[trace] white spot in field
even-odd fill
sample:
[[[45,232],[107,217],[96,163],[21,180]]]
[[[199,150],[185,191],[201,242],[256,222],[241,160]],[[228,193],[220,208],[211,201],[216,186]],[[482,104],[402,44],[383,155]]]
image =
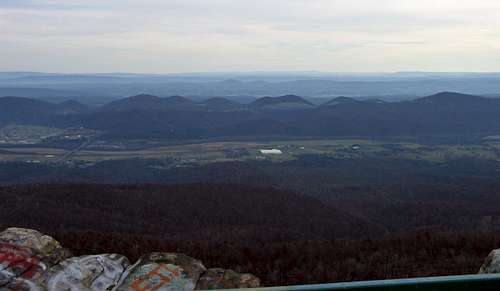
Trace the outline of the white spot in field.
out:
[[[260,153],[263,154],[280,155],[284,153],[281,150],[277,149],[260,149]]]

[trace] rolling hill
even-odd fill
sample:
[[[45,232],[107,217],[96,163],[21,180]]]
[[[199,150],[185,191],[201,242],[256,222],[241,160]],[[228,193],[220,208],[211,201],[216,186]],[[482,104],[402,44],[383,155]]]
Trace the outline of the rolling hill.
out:
[[[380,102],[376,100],[354,101],[348,98],[336,98],[324,105],[316,107],[301,97],[291,95],[261,98],[246,106],[223,98],[213,98],[197,103],[186,98],[178,96],[165,98],[149,95],[139,95],[111,102],[96,110],[88,110],[85,106],[75,102],[56,104],[26,98],[10,97],[0,98],[0,125],[13,124],[51,125],[56,127],[73,126],[81,126],[102,131],[112,136],[121,137],[150,137],[184,139],[241,136],[268,135],[312,136],[321,137],[415,135],[438,134],[497,134],[500,130],[500,100],[449,92],[445,92],[410,101],[394,102]]]
[[[67,115],[72,114],[83,114],[89,112],[90,108],[87,106],[77,101],[72,100],[68,100],[57,104],[58,109],[58,113]]]
[[[200,106],[204,109],[214,111],[225,111],[240,110],[245,109],[243,105],[237,102],[230,100],[226,98],[218,97],[214,97],[203,101],[197,104]]]
[[[339,104],[352,103],[357,102],[357,100],[347,97],[342,96],[334,98],[323,104],[321,105],[324,106],[334,106]]]
[[[179,96],[174,96],[166,98],[162,98],[152,95],[142,94],[111,102],[101,107],[99,111],[158,111],[187,110],[195,109],[195,103],[187,98]]]
[[[48,122],[53,114],[56,114],[57,109],[57,105],[50,103],[33,99],[17,97],[0,97],[0,126],[3,125],[19,123],[22,124],[42,124]]]
[[[54,221],[68,229],[87,230],[143,235],[159,238],[199,240],[211,240],[215,234],[231,239],[239,239],[259,237],[271,240],[308,238],[327,239],[366,235],[370,228],[375,235],[377,227],[313,198],[275,189],[223,184],[187,184],[189,185],[166,186],[141,185],[131,186],[67,185],[8,187],[0,188],[3,202],[0,206],[0,226],[13,225],[43,229],[51,229]]]
[[[260,98],[249,104],[249,107],[255,109],[281,110],[306,109],[315,107],[314,105],[308,101],[301,97],[293,95],[284,95],[286,96],[272,97],[266,97]]]

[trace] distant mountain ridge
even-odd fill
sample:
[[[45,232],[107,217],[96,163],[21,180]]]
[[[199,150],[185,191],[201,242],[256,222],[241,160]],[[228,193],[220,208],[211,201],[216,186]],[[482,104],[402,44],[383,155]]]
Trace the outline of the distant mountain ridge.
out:
[[[90,109],[89,107],[77,101],[73,100],[69,100],[56,104],[59,108],[59,113],[64,114],[80,114],[87,113]]]
[[[192,109],[196,106],[194,102],[184,97],[179,96],[175,96],[163,98],[157,96],[145,94],[142,94],[110,102],[99,109],[102,111],[131,111],[154,110],[171,110]]]
[[[496,100],[489,98],[474,95],[457,93],[455,92],[441,92],[436,94],[414,100],[414,102],[419,103],[438,104],[442,104],[446,103],[450,104],[453,103],[457,103],[470,104],[480,102],[491,102],[495,103]]]
[[[371,74],[351,74],[316,72],[253,72],[170,74],[140,74],[118,73],[84,74],[64,74],[29,72],[0,72],[0,88],[36,88],[63,91],[80,92],[74,94],[67,92],[66,96],[87,98],[88,96],[117,98],[145,93],[161,96],[179,95],[184,96],[235,96],[239,95],[262,96],[277,96],[289,94],[310,97],[351,96],[387,96],[391,100],[407,100],[415,96],[426,96],[445,89],[450,91],[463,92],[479,95],[500,94],[500,73],[450,73],[410,72]],[[0,96],[49,97],[50,93],[33,91],[24,93],[0,90]]]
[[[31,99],[14,97],[0,98],[0,126],[15,123],[39,125],[48,125],[56,127],[73,126],[81,126],[102,131],[109,135],[117,137],[151,137],[181,139],[265,135],[315,136],[321,137],[360,136],[377,136],[435,134],[498,134],[500,130],[500,100],[451,92],[444,92],[410,101],[396,102],[384,102],[380,100],[357,100],[345,97],[337,97],[322,105],[316,106],[303,98],[295,95],[260,98],[247,105],[237,103],[224,98],[213,98],[198,102],[179,96],[161,98],[153,95],[138,95],[111,102],[96,110],[90,110],[83,105],[76,102],[67,102],[56,104]]]
[[[0,126],[9,124],[22,123],[43,124],[49,120],[51,115],[56,113],[57,105],[38,100],[18,97],[2,97],[0,100]]]
[[[210,110],[219,111],[236,110],[240,110],[244,108],[244,105],[240,103],[221,97],[212,97],[214,98],[210,98],[198,103],[198,104],[206,109]]]
[[[293,95],[283,95],[285,96],[273,97],[264,97],[260,98],[249,104],[249,108],[257,108],[264,109],[262,108],[273,109],[296,109],[311,108],[315,106],[312,103],[303,98],[299,96]]]
[[[33,98],[58,97],[70,97],[68,98],[75,97],[85,95],[85,93],[75,91],[63,90],[58,90],[43,88],[27,88],[5,87],[0,87],[0,97],[15,96],[21,96],[29,98]]]
[[[324,103],[323,106],[332,106],[340,104],[357,102],[357,100],[353,98],[341,96],[332,99]]]
[[[88,107],[76,101],[69,101],[56,104],[34,99],[19,97],[0,97],[0,126],[4,125],[17,123],[26,124],[43,125],[54,122],[55,118],[60,115],[83,114],[89,111]]]

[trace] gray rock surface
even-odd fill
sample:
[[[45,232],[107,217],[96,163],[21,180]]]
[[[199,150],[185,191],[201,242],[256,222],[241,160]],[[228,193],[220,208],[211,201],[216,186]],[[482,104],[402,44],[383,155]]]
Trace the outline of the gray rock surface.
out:
[[[185,255],[172,253],[151,253],[140,258],[138,262],[128,270],[126,275],[117,290],[131,290],[135,291],[146,290],[156,290],[160,291],[175,290],[179,290],[192,291],[196,286],[197,282],[201,275],[206,269],[201,262]]]
[[[101,255],[93,255],[70,258],[51,268],[46,275],[44,284],[48,290],[55,291],[63,291],[70,290],[74,291],[83,290],[90,290],[95,291],[106,290],[110,290],[116,286],[124,272],[130,264],[127,258],[123,256],[115,254],[105,254]]]
[[[18,228],[8,228],[8,229],[0,233],[0,242],[8,243],[29,248],[45,256],[53,253],[62,248],[58,241],[51,237],[43,234],[35,230],[26,229]]]
[[[62,247],[55,239],[34,230],[18,228],[10,228],[0,233],[0,291],[12,290],[21,291],[80,291],[121,290],[125,291],[170,290],[189,291],[199,289],[242,288],[259,286],[261,280],[250,274],[240,274],[230,270],[218,269],[206,269],[202,262],[183,254],[173,253],[152,253],[142,256],[134,265],[130,265],[129,261],[126,257],[116,254],[91,255],[69,258],[70,252]]]
[[[215,269],[210,269],[205,272],[198,281],[196,288],[198,290],[224,289],[245,288],[255,288],[260,286],[260,279],[250,274],[240,274],[235,271],[217,268],[213,268]]]
[[[496,249],[498,250],[494,250],[490,253],[481,267],[479,271],[480,274],[495,274],[500,273],[500,249]]]
[[[47,264],[43,262],[41,258],[36,255],[35,251],[28,248],[7,243],[0,243],[0,290],[41,290],[39,282],[41,278],[47,269]]]

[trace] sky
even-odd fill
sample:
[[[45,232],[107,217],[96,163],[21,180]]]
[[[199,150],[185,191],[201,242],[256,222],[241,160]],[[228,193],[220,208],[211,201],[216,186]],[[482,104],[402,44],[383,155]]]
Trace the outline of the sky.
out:
[[[154,73],[275,71],[372,72],[416,71],[457,72],[500,72],[500,1],[496,0],[0,0],[0,71],[89,72],[121,72]]]

